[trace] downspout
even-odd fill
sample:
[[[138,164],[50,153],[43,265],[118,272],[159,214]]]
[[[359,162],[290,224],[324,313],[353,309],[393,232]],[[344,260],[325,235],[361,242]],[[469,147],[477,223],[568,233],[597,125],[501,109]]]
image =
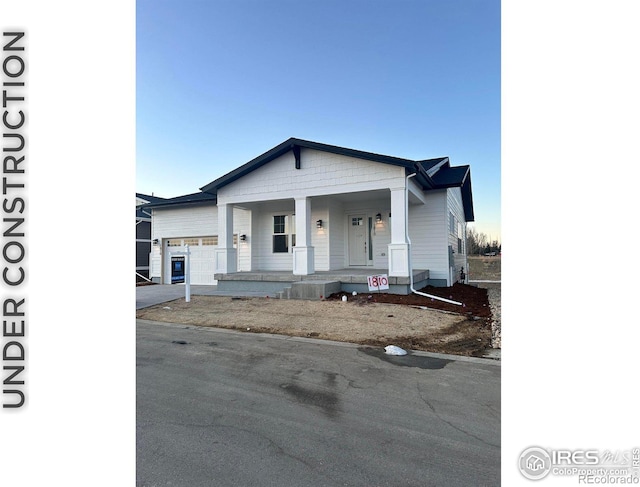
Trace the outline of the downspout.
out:
[[[408,218],[409,204],[408,199],[409,183],[409,179],[417,175],[417,172],[407,176],[405,183],[405,236],[409,245],[408,254],[408,264],[410,279],[410,290],[415,294],[453,304],[462,306],[462,303],[437,296],[421,292],[414,289],[413,273],[411,257],[412,251],[411,246],[412,246],[408,230],[409,226]]]

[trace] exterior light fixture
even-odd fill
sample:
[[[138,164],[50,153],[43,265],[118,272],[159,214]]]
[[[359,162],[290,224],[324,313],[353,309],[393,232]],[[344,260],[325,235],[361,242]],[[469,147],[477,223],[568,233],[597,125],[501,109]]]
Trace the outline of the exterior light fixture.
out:
[[[323,221],[320,219],[316,221],[316,227],[320,229],[321,228],[323,227]]]
[[[381,213],[378,213],[376,216],[376,223],[378,223],[382,222],[382,218]]]
[[[247,238],[246,234],[242,234],[241,236],[240,234],[240,240],[242,241],[246,241],[247,239]]]

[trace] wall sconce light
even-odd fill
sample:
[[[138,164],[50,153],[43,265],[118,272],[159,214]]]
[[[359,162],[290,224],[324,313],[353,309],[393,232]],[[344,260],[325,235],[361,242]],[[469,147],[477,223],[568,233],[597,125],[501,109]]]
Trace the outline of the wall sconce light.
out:
[[[153,239],[153,242],[152,240],[153,245],[157,245],[159,244],[159,240],[157,239]]]
[[[242,234],[241,236],[240,234],[240,240],[242,241],[246,241],[247,239],[247,238],[246,234]]]
[[[323,221],[320,219],[316,221],[316,227],[320,229],[321,228],[323,227]]]
[[[380,223],[382,222],[382,218],[381,213],[377,213],[379,214],[376,214],[376,223]]]

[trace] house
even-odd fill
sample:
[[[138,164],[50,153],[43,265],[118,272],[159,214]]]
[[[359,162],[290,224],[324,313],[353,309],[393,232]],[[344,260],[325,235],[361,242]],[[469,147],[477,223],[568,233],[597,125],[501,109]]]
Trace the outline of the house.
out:
[[[474,221],[470,166],[452,166],[447,157],[416,161],[291,138],[234,170],[200,188],[200,192],[147,204],[145,209],[151,212],[153,224],[150,275],[153,281],[170,284],[172,252],[183,251],[188,244],[191,254],[191,283],[196,284],[218,284],[219,289],[239,290],[260,289],[275,293],[299,281],[338,282],[343,290],[367,290],[367,275],[388,274],[391,292],[406,294],[427,284],[449,286],[456,281],[461,269],[466,270],[466,222]]]
[[[155,203],[165,200],[163,198],[136,193],[136,282],[149,281],[149,257],[152,243],[151,236],[151,214],[142,207],[150,203]]]

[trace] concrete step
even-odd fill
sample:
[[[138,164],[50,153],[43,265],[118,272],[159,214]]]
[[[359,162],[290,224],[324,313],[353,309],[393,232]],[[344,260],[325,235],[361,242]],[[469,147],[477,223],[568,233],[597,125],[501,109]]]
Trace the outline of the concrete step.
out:
[[[313,281],[304,281],[292,283],[289,294],[289,299],[302,299],[317,300],[325,298],[334,293],[341,291],[342,285],[340,281],[323,281],[315,280]]]
[[[281,291],[277,292],[277,294],[276,294],[278,299],[291,299],[291,287],[286,287]]]

